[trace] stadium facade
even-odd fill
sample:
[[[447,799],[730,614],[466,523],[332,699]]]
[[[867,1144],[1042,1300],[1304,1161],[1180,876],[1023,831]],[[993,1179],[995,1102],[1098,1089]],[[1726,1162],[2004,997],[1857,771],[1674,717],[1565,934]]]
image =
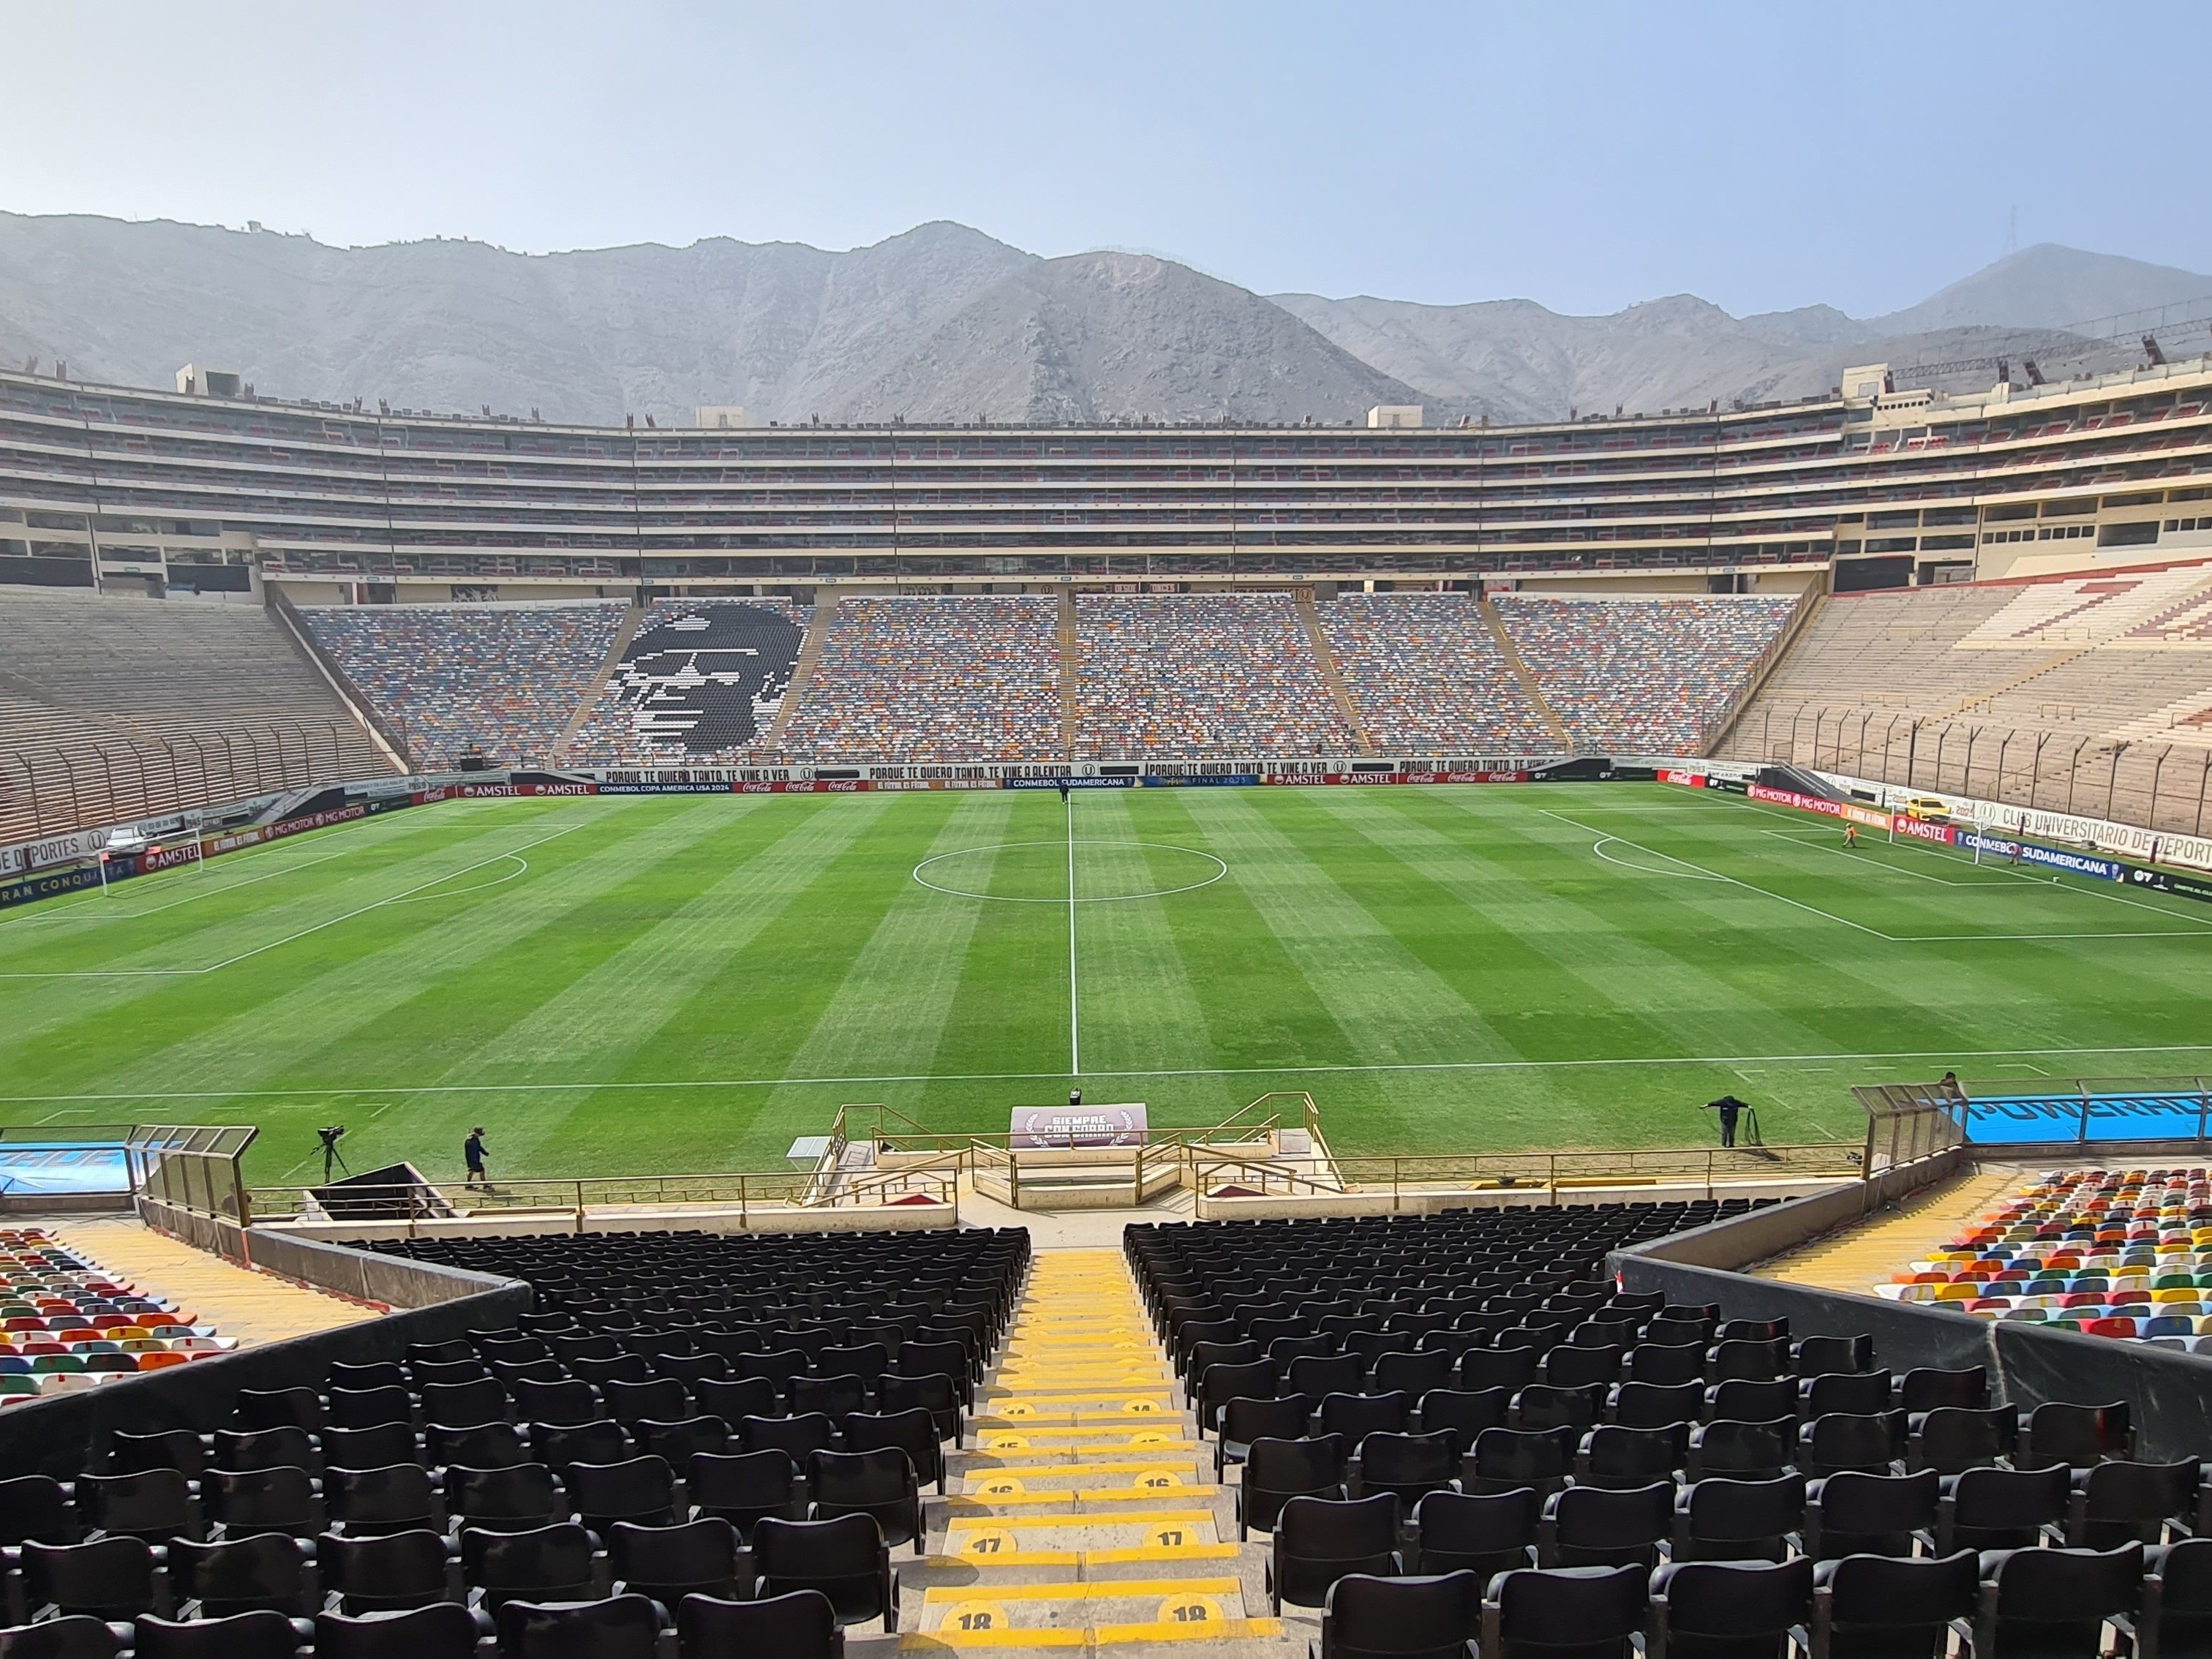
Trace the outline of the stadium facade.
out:
[[[0,374],[0,581],[138,591],[245,591],[267,577],[305,603],[801,592],[821,583],[967,590],[1067,583],[1208,586],[1245,581],[1765,591],[1916,586],[2201,556],[2212,539],[2212,357],[2094,378],[1962,394],[1896,387],[1881,365],[1850,370],[1836,396],[1801,403],[1515,427],[1387,428],[959,424],[694,428],[591,428],[105,387],[19,374]]]

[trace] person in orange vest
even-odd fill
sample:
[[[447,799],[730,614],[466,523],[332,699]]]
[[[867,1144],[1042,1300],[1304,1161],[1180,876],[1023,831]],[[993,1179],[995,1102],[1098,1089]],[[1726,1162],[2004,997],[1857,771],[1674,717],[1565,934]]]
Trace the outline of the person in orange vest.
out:
[[[1847,849],[1855,849],[1858,844],[1857,827],[1855,823],[1847,822],[1844,828],[1844,844]]]

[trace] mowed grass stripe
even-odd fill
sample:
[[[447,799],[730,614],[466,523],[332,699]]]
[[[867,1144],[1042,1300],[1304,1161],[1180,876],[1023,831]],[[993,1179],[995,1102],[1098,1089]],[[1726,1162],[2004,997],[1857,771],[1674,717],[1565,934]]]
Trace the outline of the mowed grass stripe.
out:
[[[224,992],[218,975],[187,983],[200,1006],[198,1028],[124,1066],[106,1068],[93,1083],[95,1090],[247,1088],[313,1083],[336,1074],[357,1082],[421,1083],[434,1077],[446,1058],[423,1042],[431,1015],[444,1042],[458,1042],[451,1012],[467,1006],[472,975],[527,970],[529,939],[570,908],[651,867],[669,853],[714,830],[720,815],[705,806],[641,823],[620,813],[583,816],[579,831],[542,849],[550,855],[522,880],[453,900],[448,906],[391,908],[316,937],[338,943],[329,960],[313,963],[270,962]],[[331,1065],[331,1053],[352,1035],[374,1031],[374,1054],[355,1048],[341,1070]],[[556,810],[546,827],[565,821],[567,812]],[[240,1000],[258,985],[258,999]]]
[[[997,907],[988,899],[951,897],[908,879],[878,922],[787,1068],[792,1076],[922,1076],[942,1069],[939,1059],[969,963],[969,949],[982,911]],[[1009,838],[1013,796],[976,793],[935,798],[955,803],[921,857],[980,848],[961,862],[961,879],[988,891],[999,845]],[[770,1091],[740,1143],[755,1163],[778,1158],[797,1135],[823,1133],[844,1091],[814,1086],[784,1086]],[[927,1087],[920,1082],[872,1085],[869,1098],[912,1115],[921,1109]]]
[[[469,818],[446,827],[442,840],[417,837],[388,849],[395,858],[367,882],[347,875],[313,901],[289,896],[271,907],[300,938],[216,972],[177,977],[0,981],[9,1018],[0,1020],[0,1060],[15,1086],[123,1077],[126,1087],[188,1086],[162,1067],[187,1049],[216,1056],[216,1086],[227,1086],[234,1052],[250,1055],[313,1033],[295,1025],[279,1032],[264,1031],[260,1010],[270,1000],[331,971],[349,969],[382,942],[410,936],[436,920],[466,912],[530,879],[423,903],[387,904],[325,927],[334,918],[428,883],[499,851],[564,830],[571,831],[531,852],[533,874],[555,870],[577,857],[595,830],[618,836],[614,815],[569,803],[558,814],[524,814],[502,823]],[[228,923],[209,930],[212,939],[236,941]],[[118,1070],[142,1057],[149,1068],[141,1073]],[[286,937],[263,925],[262,942]]]
[[[1201,994],[1178,947],[1170,917],[1206,891],[1166,892],[1204,878],[1212,869],[1199,860],[1158,847],[1115,844],[1172,840],[1171,830],[1152,835],[1131,810],[1134,792],[1088,791],[1074,803],[1079,872],[1079,892],[1123,895],[1160,893],[1163,896],[1125,897],[1078,905],[1077,923],[1084,986],[1082,1006],[1086,1064],[1093,1070],[1140,1069],[1164,1065],[1201,1066],[1218,1063]]]
[[[1391,923],[1416,921],[1408,909],[1396,905],[1387,920],[1355,897],[1344,881],[1358,878],[1360,860],[1380,857],[1338,833],[1302,842],[1277,826],[1279,817],[1296,815],[1296,803],[1282,801],[1271,811],[1241,798],[1243,792],[1210,791],[1189,810],[1205,827],[1212,848],[1230,864],[1230,880],[1243,891],[1322,1002],[1351,1051],[1374,1060],[1455,1060],[1513,1058],[1517,1052],[1488,1024],[1476,1008],[1410,950]]]

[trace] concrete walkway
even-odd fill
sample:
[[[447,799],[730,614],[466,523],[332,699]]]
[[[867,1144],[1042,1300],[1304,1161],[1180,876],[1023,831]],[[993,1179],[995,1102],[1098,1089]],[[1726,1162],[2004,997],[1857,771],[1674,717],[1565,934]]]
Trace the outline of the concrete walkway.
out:
[[[2014,1165],[1969,1166],[1958,1176],[1909,1196],[1904,1201],[1846,1231],[1813,1242],[1749,1270],[1755,1276],[1848,1293],[1869,1294],[1935,1249],[1943,1247],[2002,1201],[2004,1197],[2031,1177],[2030,1172]]]
[[[134,1218],[121,1216],[68,1216],[39,1223],[64,1243],[118,1277],[216,1327],[219,1334],[240,1339],[241,1346],[276,1341],[359,1322],[379,1316],[375,1310],[322,1293],[265,1273],[256,1272],[150,1231]]]

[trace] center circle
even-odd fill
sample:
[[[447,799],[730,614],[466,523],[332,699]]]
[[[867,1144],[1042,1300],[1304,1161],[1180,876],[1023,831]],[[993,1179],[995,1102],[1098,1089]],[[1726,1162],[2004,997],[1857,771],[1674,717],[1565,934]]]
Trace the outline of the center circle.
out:
[[[914,866],[911,876],[920,884],[946,895],[1012,902],[1066,905],[1070,902],[1070,842],[1064,839],[991,844],[933,855]],[[1210,854],[1174,844],[1079,838],[1073,842],[1074,902],[1109,902],[1165,896],[1208,886],[1228,874],[1225,862]]]

